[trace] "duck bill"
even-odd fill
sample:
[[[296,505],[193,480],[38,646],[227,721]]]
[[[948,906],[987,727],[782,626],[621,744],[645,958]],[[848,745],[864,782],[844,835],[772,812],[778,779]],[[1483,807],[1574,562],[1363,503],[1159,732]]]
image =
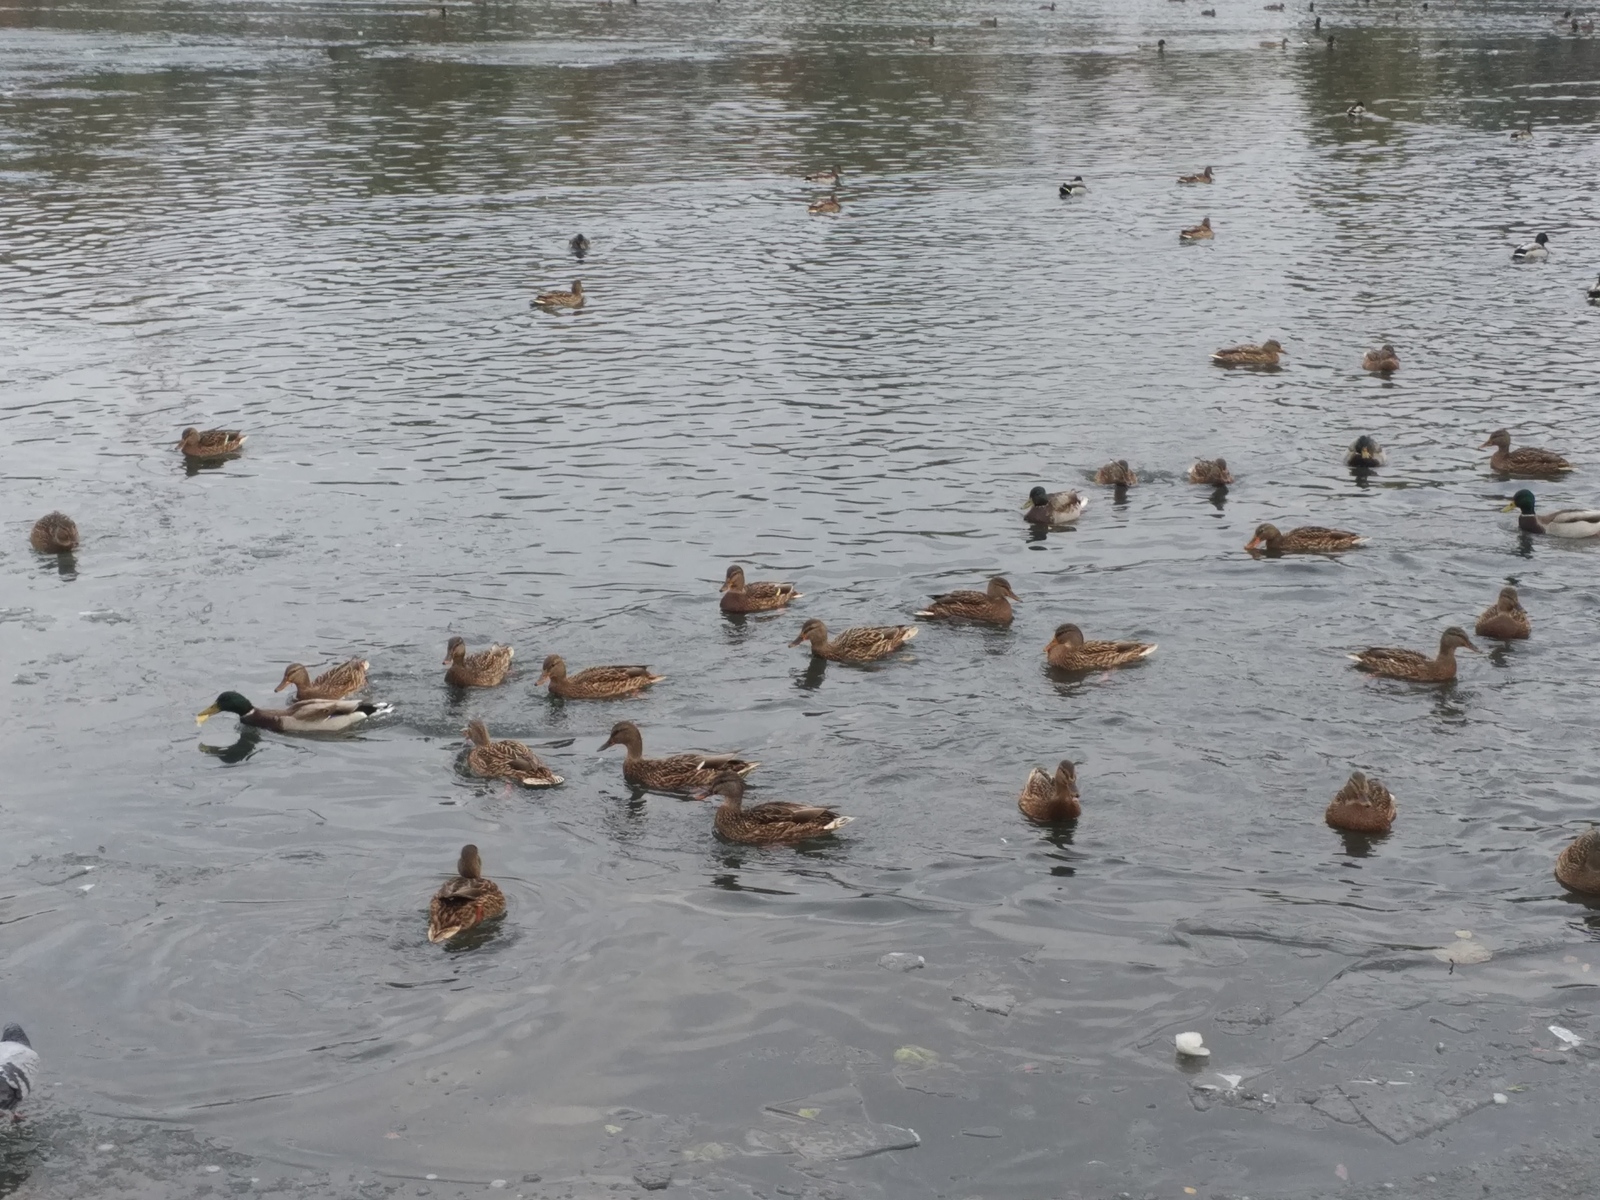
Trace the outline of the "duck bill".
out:
[[[1487,441],[1479,445],[1478,449],[1488,448],[1494,443]]]
[[[607,739],[597,750],[597,752],[603,751],[617,744],[615,737],[613,736]]]
[[[544,671],[538,677],[534,685],[536,687],[544,685],[550,678],[550,674],[548,671]]]
[[[273,689],[274,694],[282,692],[286,688],[290,686],[291,680],[286,679]]]
[[[795,647],[800,645],[807,640],[805,635],[798,636],[788,644],[791,647]]]
[[[1481,649],[1469,641],[1468,640],[1463,648],[1475,653],[1482,653]]]
[[[728,592],[732,587],[732,580],[726,580],[719,590],[719,594]]]
[[[1263,543],[1259,537],[1254,537],[1243,547],[1247,550],[1254,550],[1260,548]]]
[[[218,705],[214,704],[196,715],[196,720],[197,726],[202,725],[212,716],[222,711]]]
[[[1510,502],[1505,505],[1498,511],[1505,512],[1509,512],[1516,511],[1517,507],[1515,502]]]

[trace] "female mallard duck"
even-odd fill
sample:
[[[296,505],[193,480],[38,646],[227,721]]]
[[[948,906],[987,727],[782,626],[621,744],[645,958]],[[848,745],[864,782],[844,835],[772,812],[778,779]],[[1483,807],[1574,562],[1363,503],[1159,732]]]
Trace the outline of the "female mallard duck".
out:
[[[838,184],[842,178],[842,169],[837,165],[804,176],[806,182],[811,184],[832,187]]]
[[[1178,177],[1178,183],[1185,185],[1210,184],[1214,182],[1213,168],[1208,164],[1201,173],[1182,176]]]
[[[1391,374],[1400,368],[1400,360],[1392,345],[1384,344],[1381,348],[1365,352],[1362,362],[1363,370],[1373,373]]]
[[[1138,483],[1138,477],[1125,459],[1104,464],[1097,472],[1094,478],[1096,484],[1107,485],[1119,488],[1131,487]]]
[[[1264,550],[1269,554],[1294,553],[1332,553],[1348,550],[1366,543],[1367,538],[1347,531],[1321,527],[1297,527],[1286,533],[1280,532],[1275,525],[1264,523],[1257,527],[1252,538],[1244,548],[1249,551]]]
[[[1213,353],[1211,360],[1214,364],[1226,367],[1275,368],[1279,366],[1279,357],[1286,352],[1276,339],[1269,339],[1260,345],[1246,344],[1225,348]]]
[[[828,197],[819,199],[808,205],[807,212],[813,215],[828,215],[839,214],[842,210],[842,206],[835,193],[831,193]]]
[[[1214,235],[1210,221],[1207,215],[1199,225],[1182,229],[1179,235],[1180,241],[1190,242],[1213,239]]]
[[[1482,637],[1500,640],[1520,640],[1529,638],[1531,633],[1531,619],[1521,604],[1516,587],[1506,586],[1501,589],[1497,601],[1482,613],[1476,622],[1475,633]]]
[[[329,699],[341,699],[366,687],[369,663],[365,660],[352,659],[335,666],[312,680],[304,664],[294,663],[286,667],[281,682],[273,690],[277,693],[292,685],[296,687],[296,700]]]
[[[856,663],[875,661],[892,654],[917,635],[917,626],[857,627],[848,629],[830,641],[826,625],[818,618],[806,620],[799,634],[789,645],[793,647],[809,640],[813,656],[829,660]]]
[[[219,695],[214,703],[197,715],[197,726],[221,711],[237,714],[240,724],[285,733],[327,733],[343,731],[371,717],[385,715],[393,711],[393,706],[385,702],[362,702],[351,700],[299,700],[281,710],[259,710],[240,693],[229,691]]]
[[[1066,198],[1086,194],[1088,190],[1082,176],[1078,174],[1070,180],[1061,184],[1058,190],[1059,197]]]
[[[1006,578],[996,576],[990,580],[985,592],[962,590],[935,595],[927,608],[916,613],[917,617],[936,619],[960,619],[993,624],[1008,624],[1014,619],[1010,601],[1019,601]]]
[[[1419,652],[1407,649],[1375,647],[1348,656],[1361,669],[1381,676],[1417,682],[1446,682],[1454,679],[1458,671],[1454,652],[1459,648],[1481,653],[1461,628],[1453,626],[1446,629],[1441,638],[1438,655],[1431,659]]]
[[[600,752],[618,745],[625,747],[624,779],[634,787],[661,792],[678,793],[701,791],[710,787],[720,775],[731,772],[743,778],[759,767],[760,762],[743,760],[733,754],[680,754],[659,758],[643,758],[642,733],[632,721],[618,721],[607,739],[599,748]]]
[[[1049,666],[1066,671],[1092,671],[1124,666],[1145,658],[1157,649],[1157,645],[1130,641],[1085,641],[1081,630],[1076,624],[1068,623],[1057,627],[1052,640],[1044,648]]]
[[[1558,453],[1539,448],[1525,447],[1511,448],[1511,435],[1507,429],[1493,431],[1479,448],[1496,447],[1489,464],[1492,472],[1503,474],[1539,475],[1556,475],[1573,470],[1573,466]]]
[[[1369,778],[1359,771],[1355,771],[1325,809],[1325,821],[1331,827],[1345,831],[1370,834],[1380,834],[1388,832],[1397,814],[1396,804],[1390,791],[1377,780]]]
[[[193,458],[213,458],[227,456],[239,452],[247,436],[235,430],[214,429],[201,431],[189,426],[182,433],[177,448],[186,456]]]
[[[79,546],[79,534],[75,522],[63,513],[56,511],[39,518],[30,531],[30,544],[34,550],[44,553],[69,553]]]
[[[802,596],[793,583],[760,581],[747,583],[741,566],[735,564],[728,567],[721,591],[720,608],[725,613],[754,613],[780,609]]]
[[[1028,818],[1037,822],[1051,824],[1075,820],[1082,814],[1075,778],[1075,768],[1070,760],[1062,760],[1053,777],[1038,767],[1033,768],[1018,798],[1018,808]]]
[[[588,668],[570,677],[562,656],[551,654],[543,662],[541,674],[535,683],[535,687],[549,682],[549,694],[567,699],[609,699],[631,697],[666,677],[652,674],[646,665],[607,665]]]
[[[1386,454],[1375,440],[1368,435],[1360,435],[1350,447],[1345,460],[1347,467],[1357,471],[1368,470],[1386,464]]]
[[[747,809],[741,805],[746,784],[737,772],[725,771],[718,775],[706,795],[720,795],[723,801],[713,817],[716,833],[725,840],[740,844],[777,844],[803,841],[833,832],[854,820],[830,808],[779,801],[766,802]]]
[[[1547,246],[1549,239],[1547,234],[1542,232],[1536,236],[1533,242],[1521,244],[1515,247],[1511,255],[1513,262],[1522,262],[1543,261],[1549,258],[1549,254]]]
[[[456,636],[449,639],[444,665],[449,666],[445,677],[447,684],[456,687],[494,687],[500,685],[508,674],[515,650],[509,645],[493,644],[488,649],[469,655],[463,638]]]
[[[1562,538],[1585,538],[1600,534],[1600,510],[1565,509],[1546,515],[1538,515],[1535,511],[1535,496],[1529,489],[1520,489],[1501,511],[1519,510],[1518,529],[1526,533],[1540,533]]]
[[[1051,525],[1064,524],[1076,521],[1088,505],[1088,500],[1072,490],[1049,493],[1041,486],[1036,486],[1031,489],[1028,502],[1024,506],[1025,520],[1034,525]]]
[[[545,308],[555,308],[578,309],[585,306],[585,297],[582,280],[574,280],[570,291],[554,290],[538,294],[532,302],[534,306]]]
[[[586,236],[579,233],[569,240],[569,249],[573,255],[581,261],[590,248],[590,243]]]
[[[428,938],[431,944],[445,942],[470,928],[503,915],[507,907],[505,896],[497,884],[483,877],[480,853],[475,845],[469,844],[462,847],[458,861],[457,876],[446,881],[430,900]]]
[[[1234,481],[1224,459],[1219,458],[1214,460],[1201,460],[1194,463],[1187,474],[1190,483],[1214,486],[1231,485]]]
[[[1574,891],[1589,894],[1600,894],[1600,830],[1590,829],[1578,837],[1561,851],[1555,867],[1555,876],[1562,885]]]
[[[491,741],[486,725],[481,719],[473,718],[463,732],[473,745],[466,758],[467,773],[480,778],[507,779],[528,787],[553,787],[565,781],[557,775],[524,744],[515,740]]]

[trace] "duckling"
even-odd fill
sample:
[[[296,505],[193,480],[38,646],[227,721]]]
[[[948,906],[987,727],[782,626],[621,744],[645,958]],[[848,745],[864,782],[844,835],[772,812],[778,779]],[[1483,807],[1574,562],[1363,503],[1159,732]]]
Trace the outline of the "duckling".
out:
[[[1564,886],[1575,892],[1590,894],[1600,894],[1600,831],[1591,828],[1565,847],[1558,857],[1554,872],[1556,878]]]
[[[1120,489],[1135,486],[1139,479],[1126,460],[1118,460],[1106,464],[1099,469],[1094,478],[1095,484],[1108,485]]]
[[[1286,352],[1276,339],[1269,339],[1260,345],[1246,344],[1220,349],[1210,357],[1214,364],[1225,367],[1268,368],[1278,368],[1279,357]]]
[[[802,597],[793,583],[760,581],[746,584],[743,568],[736,564],[728,567],[724,584],[721,590],[720,609],[725,613],[749,613],[771,611],[783,608],[793,601]]]
[[[570,291],[555,290],[538,294],[532,302],[533,306],[549,309],[579,309],[585,306],[585,297],[582,280],[574,280]]]
[[[30,532],[30,544],[34,550],[44,553],[63,554],[75,550],[79,544],[78,528],[72,519],[59,511],[54,511],[40,518],[33,526]]]
[[[1333,553],[1348,550],[1366,543],[1368,538],[1346,531],[1323,527],[1298,527],[1282,534],[1274,524],[1264,523],[1257,527],[1251,540],[1246,544],[1245,549],[1252,552],[1262,550],[1271,555],[1286,553]]]
[[[385,702],[360,702],[352,700],[299,700],[280,710],[260,710],[238,692],[230,691],[220,694],[212,705],[196,715],[197,726],[222,711],[237,715],[241,725],[287,733],[324,733],[341,732],[371,717],[387,715],[393,711],[393,706]]]
[[[1445,682],[1455,679],[1457,671],[1455,652],[1458,648],[1481,653],[1460,627],[1451,626],[1442,635],[1437,656],[1431,659],[1413,649],[1374,647],[1347,656],[1363,670],[1381,676],[1417,682]]]
[[[1362,368],[1369,372],[1388,375],[1399,369],[1400,361],[1392,345],[1385,344],[1378,349],[1366,351],[1362,361]]]
[[[1056,824],[1077,819],[1081,814],[1081,805],[1075,779],[1075,766],[1070,760],[1061,760],[1053,777],[1040,768],[1033,768],[1018,798],[1018,808],[1028,819],[1045,824]]]
[[[1369,778],[1360,771],[1355,771],[1325,809],[1325,821],[1331,827],[1347,831],[1370,834],[1388,833],[1397,814],[1397,807],[1389,790],[1377,780]]]
[[[804,176],[805,181],[812,184],[832,187],[840,182],[842,178],[842,170],[837,164],[831,167]]]
[[[1086,194],[1088,190],[1081,175],[1076,175],[1069,181],[1063,183],[1059,186],[1058,193],[1062,198]]]
[[[817,200],[808,205],[807,212],[813,215],[828,215],[839,214],[842,210],[842,206],[834,192],[827,197]]]
[[[590,240],[580,232],[569,240],[569,248],[572,254],[581,261],[590,249]]]
[[[494,687],[500,685],[508,674],[515,650],[509,645],[493,644],[488,649],[469,655],[463,638],[457,636],[449,639],[443,664],[449,668],[445,677],[447,684],[456,687]]]
[[[1028,502],[1023,505],[1026,522],[1037,525],[1054,525],[1071,523],[1077,520],[1088,506],[1089,500],[1072,490],[1049,493],[1041,486],[1036,486],[1031,489]]]
[[[1110,669],[1130,664],[1149,656],[1157,649],[1158,645],[1129,641],[1085,641],[1081,630],[1076,624],[1068,623],[1057,627],[1052,639],[1044,649],[1049,666],[1062,670],[1079,672]]]
[[[602,699],[631,698],[655,683],[663,681],[666,677],[653,674],[646,665],[609,665],[588,668],[569,677],[566,664],[560,655],[552,654],[545,657],[541,674],[535,683],[536,687],[548,682],[550,695],[570,699]]]
[[[541,788],[557,786],[565,780],[557,775],[524,744],[514,740],[491,741],[486,725],[481,719],[473,718],[462,733],[473,745],[466,758],[467,773],[480,778],[507,779],[525,786]]]
[[[1528,614],[1521,605],[1516,587],[1506,586],[1501,589],[1496,602],[1483,612],[1478,619],[1475,628],[1475,633],[1482,637],[1504,640],[1524,640],[1531,636],[1531,621]]]
[[[1363,117],[1367,114],[1367,109],[1362,101],[1357,100],[1346,109],[1345,114],[1350,119],[1357,120]],[[1329,44],[1331,47],[1333,39],[1330,36]]]
[[[1510,135],[1510,140],[1523,140],[1530,139],[1533,135],[1533,129],[1530,121],[1522,128],[1513,130]]]
[[[1549,239],[1546,233],[1541,232],[1536,237],[1533,242],[1521,244],[1515,247],[1511,255],[1513,262],[1531,262],[1547,260],[1549,255],[1548,246]]]
[[[1179,176],[1178,183],[1182,185],[1210,184],[1214,182],[1213,168],[1208,164],[1201,173]]]
[[[1191,242],[1202,240],[1210,240],[1214,238],[1212,227],[1207,215],[1198,226],[1190,227],[1181,230],[1179,235],[1180,241]]]
[[[875,661],[886,657],[900,649],[917,635],[917,626],[857,627],[848,629],[830,641],[826,626],[820,619],[812,618],[805,622],[799,634],[789,645],[793,647],[809,641],[813,656],[829,660],[856,663]]]
[[[720,773],[706,795],[721,795],[723,802],[715,812],[714,825],[717,834],[727,841],[739,844],[778,844],[799,842],[834,832],[855,819],[838,813],[831,808],[778,801],[768,802],[746,809],[741,805],[745,786],[743,777],[732,771]]]
[[[1535,511],[1535,496],[1529,489],[1520,489],[1501,511],[1519,510],[1518,529],[1525,533],[1543,534],[1566,538],[1585,538],[1600,535],[1600,510],[1567,509],[1540,516]]]
[[[617,745],[625,748],[623,774],[626,781],[637,788],[670,793],[683,793],[707,789],[724,773],[731,772],[743,778],[760,766],[760,762],[744,760],[733,754],[700,754],[686,753],[651,759],[643,758],[642,733],[632,721],[618,721],[607,739],[599,748],[600,752]]]
[[[1008,624],[1014,619],[1010,601],[1019,601],[1006,578],[996,576],[989,581],[985,592],[961,590],[934,596],[927,609],[916,612],[916,617],[934,619],[961,619],[993,624]]]
[[[366,687],[369,662],[361,659],[352,659],[336,665],[312,680],[304,664],[294,663],[286,667],[281,681],[273,690],[277,693],[292,685],[296,687],[296,700],[327,699],[341,699]]]
[[[1358,471],[1369,470],[1386,464],[1386,454],[1375,440],[1368,435],[1360,435],[1350,447],[1345,460],[1347,467]]]
[[[1600,302],[1600,278],[1597,278],[1597,282],[1587,289],[1586,295],[1590,302]]]
[[[1530,447],[1511,448],[1511,436],[1505,428],[1493,432],[1478,448],[1497,447],[1490,460],[1490,470],[1502,474],[1543,475],[1555,475],[1573,470],[1572,465],[1556,452]]]
[[[202,431],[189,427],[182,432],[177,448],[187,457],[201,459],[225,457],[239,452],[248,437],[236,430],[215,429]]]
[[[457,876],[446,881],[430,900],[428,938],[431,943],[442,943],[475,926],[503,915],[507,909],[506,898],[498,885],[482,876],[481,855],[475,844],[463,845],[458,862]]]
[[[1188,482],[1212,486],[1225,486],[1234,482],[1224,459],[1220,458],[1213,460],[1200,460],[1193,464],[1188,473]]]

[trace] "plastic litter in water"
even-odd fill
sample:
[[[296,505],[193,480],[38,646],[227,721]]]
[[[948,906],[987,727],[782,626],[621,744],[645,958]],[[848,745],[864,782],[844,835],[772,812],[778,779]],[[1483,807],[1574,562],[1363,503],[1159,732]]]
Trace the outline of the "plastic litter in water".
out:
[[[1583,1039],[1568,1029],[1557,1025],[1549,1025],[1548,1030],[1568,1047],[1575,1047],[1583,1043]]]
[[[1219,1073],[1218,1077],[1224,1080],[1230,1089],[1236,1089],[1242,1080],[1242,1075],[1234,1074],[1227,1074]]]
[[[925,1048],[914,1045],[907,1045],[897,1049],[894,1053],[895,1062],[902,1065],[917,1067],[927,1067],[939,1061],[937,1053]]]
[[[1508,1096],[1503,1093],[1495,1092],[1492,1097],[1494,1105],[1504,1105],[1508,1103]]]
[[[1174,1041],[1178,1053],[1187,1057],[1205,1058],[1210,1056],[1210,1050],[1204,1047],[1202,1034],[1190,1031],[1176,1035]]]

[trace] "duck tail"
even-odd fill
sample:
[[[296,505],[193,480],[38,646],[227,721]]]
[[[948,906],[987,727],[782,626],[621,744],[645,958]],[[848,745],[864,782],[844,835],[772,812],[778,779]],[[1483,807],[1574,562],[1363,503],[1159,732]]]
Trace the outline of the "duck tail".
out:
[[[823,827],[826,831],[833,831],[839,829],[855,820],[854,816],[842,815],[836,817]]]

